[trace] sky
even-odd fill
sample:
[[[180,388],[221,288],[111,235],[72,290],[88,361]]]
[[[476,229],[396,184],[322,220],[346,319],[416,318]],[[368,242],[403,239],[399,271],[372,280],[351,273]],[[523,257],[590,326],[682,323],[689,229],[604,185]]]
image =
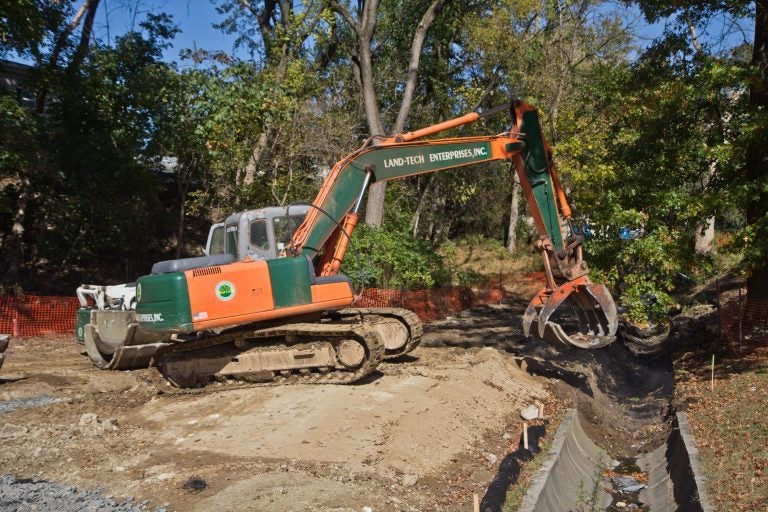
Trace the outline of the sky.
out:
[[[222,50],[228,53],[233,53],[236,37],[214,28],[213,25],[221,21],[224,17],[217,13],[214,3],[210,0],[101,0],[94,28],[97,36],[104,41],[126,32],[143,19],[148,12],[157,13],[165,12],[172,15],[175,22],[181,30],[172,43],[172,47],[165,50],[163,58],[169,62],[179,62],[179,52],[183,49],[193,49]],[[246,58],[247,52],[240,50],[235,55]]]
[[[173,42],[173,46],[167,49],[164,54],[164,60],[179,62],[179,51],[186,48],[200,48],[210,50],[222,50],[242,58],[247,58],[249,54],[244,49],[234,50],[236,35],[226,34],[212,26],[224,18],[216,11],[215,2],[210,0],[101,0],[100,11],[97,17],[97,35],[105,40],[108,34],[113,37],[130,29],[135,20],[139,20],[148,12],[165,12],[171,14],[181,30]],[[753,35],[753,26],[751,22],[736,22],[726,17],[722,16],[715,19],[706,27],[700,27],[698,35],[702,41],[724,48],[733,46],[745,40],[751,42]],[[608,12],[618,12],[633,28],[636,35],[635,44],[642,49],[651,44],[653,40],[661,35],[664,29],[664,23],[647,24],[636,7],[627,7],[625,2],[619,0],[605,3],[604,9]]]
[[[165,12],[172,15],[181,32],[177,34],[170,47],[165,50],[163,60],[170,62],[179,62],[179,52],[183,49],[192,49],[221,50],[244,59],[250,58],[245,49],[235,49],[235,36],[214,28],[214,24],[222,21],[223,17],[216,10],[215,1],[209,0],[101,0],[94,28],[95,36],[101,41],[109,44],[117,36],[126,32],[137,25],[149,12],[156,13]],[[742,20],[738,24],[726,17],[721,17],[712,21],[708,27],[701,27],[698,35],[702,41],[715,45],[715,49],[731,47],[744,41],[751,42],[753,37],[753,23]],[[627,8],[624,2],[618,0],[605,3],[603,15],[609,12],[619,12],[627,24],[631,25],[636,36],[635,43],[638,48],[645,48],[663,33],[664,23],[649,24],[644,21],[637,8]]]

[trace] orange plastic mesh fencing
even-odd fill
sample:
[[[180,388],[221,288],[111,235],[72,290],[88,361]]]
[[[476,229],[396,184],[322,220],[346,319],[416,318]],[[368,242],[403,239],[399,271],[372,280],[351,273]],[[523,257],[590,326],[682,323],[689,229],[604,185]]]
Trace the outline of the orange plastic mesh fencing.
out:
[[[0,296],[0,334],[10,334],[14,336],[34,336],[44,334],[73,332],[75,324],[75,314],[80,305],[76,297],[34,296]]]
[[[474,292],[462,287],[447,287],[435,289],[404,291],[393,289],[368,288],[354,305],[356,307],[401,307],[415,312],[421,320],[426,321],[442,318],[452,313],[480,304],[499,302],[506,295],[502,288],[497,285],[491,285],[488,290],[481,292]]]
[[[756,345],[768,343],[768,300],[747,300],[746,288],[736,288],[718,293],[720,329],[722,337],[726,340],[732,351],[739,353]]]
[[[437,289],[406,291],[391,289],[368,288],[354,305],[358,307],[401,307],[412,310],[424,321],[434,320],[475,305],[490,302],[498,302],[504,295],[503,289],[492,284],[489,289],[479,294],[460,287],[448,287]],[[75,314],[80,305],[77,297],[33,296],[0,296],[0,334],[10,334],[14,336],[33,336],[45,334],[74,332]]]
[[[356,301],[355,306],[360,307],[401,307],[403,299],[403,291],[392,289],[366,288],[363,292],[362,296]]]

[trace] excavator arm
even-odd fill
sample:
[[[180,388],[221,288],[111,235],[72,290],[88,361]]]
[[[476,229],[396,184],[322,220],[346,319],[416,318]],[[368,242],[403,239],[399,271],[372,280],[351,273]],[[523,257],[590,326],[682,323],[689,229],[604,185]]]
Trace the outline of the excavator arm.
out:
[[[514,107],[517,132],[526,144],[520,158],[513,160],[523,189],[532,212],[539,235],[537,246],[544,262],[546,285],[530,302],[523,317],[523,326],[526,336],[530,335],[533,325],[538,336],[552,343],[561,343],[587,349],[599,348],[614,342],[618,324],[618,314],[614,300],[605,286],[591,283],[588,276],[589,268],[583,256],[583,237],[574,233],[570,225],[571,212],[554,163],[551,150],[544,137],[535,108],[522,102],[515,102]],[[555,313],[567,305],[579,324],[569,329],[573,322],[560,323],[554,319]],[[552,261],[556,262],[556,273],[553,269]]]
[[[615,303],[605,286],[592,284],[588,277],[588,267],[583,258],[582,239],[570,229],[571,212],[559,180],[549,147],[543,134],[536,109],[525,102],[517,101],[479,113],[472,113],[419,130],[389,137],[371,137],[356,151],[348,155],[334,165],[313,203],[313,207],[293,237],[292,252],[314,258],[320,253],[316,270],[319,276],[330,276],[338,273],[358,218],[358,211],[365,193],[372,183],[462,167],[483,162],[510,160],[515,168],[533,215],[539,235],[538,247],[544,261],[546,285],[531,301],[523,318],[524,333],[529,336],[532,331],[548,341],[586,348],[601,348],[614,340],[618,321]],[[471,123],[507,110],[511,113],[512,123],[509,131],[493,136],[466,137],[420,140],[446,130]],[[573,309],[573,318],[562,323],[556,321],[554,313],[566,305]]]

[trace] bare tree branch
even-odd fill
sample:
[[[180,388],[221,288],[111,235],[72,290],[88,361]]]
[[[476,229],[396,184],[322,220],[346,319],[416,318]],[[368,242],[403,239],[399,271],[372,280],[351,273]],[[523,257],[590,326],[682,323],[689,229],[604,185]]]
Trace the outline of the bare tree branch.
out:
[[[60,56],[67,42],[69,37],[72,33],[79,25],[83,17],[88,10],[89,6],[93,0],[85,0],[72,20],[57,37],[47,65],[52,68],[56,67]],[[48,91],[48,87],[44,85],[37,95],[36,110],[39,114],[43,112],[47,101]]]
[[[360,31],[357,23],[346,8],[335,1],[331,3],[331,7],[332,11],[337,13],[342,16],[342,17],[355,32],[359,34]]]
[[[434,0],[422,17],[415,31],[410,50],[410,57],[406,82],[401,106],[393,129],[394,133],[400,133],[404,128],[407,117],[409,113],[417,83],[419,63],[423,45],[428,30],[445,5],[448,0]]]

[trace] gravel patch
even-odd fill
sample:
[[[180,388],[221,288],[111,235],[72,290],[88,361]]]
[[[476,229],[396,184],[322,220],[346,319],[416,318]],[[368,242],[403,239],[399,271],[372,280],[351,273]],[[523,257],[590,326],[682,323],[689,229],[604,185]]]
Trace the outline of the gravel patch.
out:
[[[81,512],[144,512],[152,510],[156,512],[167,512],[169,504],[165,503],[160,507],[151,508],[149,499],[135,504],[132,496],[121,502],[102,496],[102,489],[79,490],[74,487],[41,480],[18,479],[11,475],[1,475],[0,480],[0,510],[7,512]]]
[[[65,399],[50,397],[52,396],[43,395],[31,398],[17,399],[4,401],[0,401],[0,413],[4,413],[19,409],[40,407],[63,401]]]

